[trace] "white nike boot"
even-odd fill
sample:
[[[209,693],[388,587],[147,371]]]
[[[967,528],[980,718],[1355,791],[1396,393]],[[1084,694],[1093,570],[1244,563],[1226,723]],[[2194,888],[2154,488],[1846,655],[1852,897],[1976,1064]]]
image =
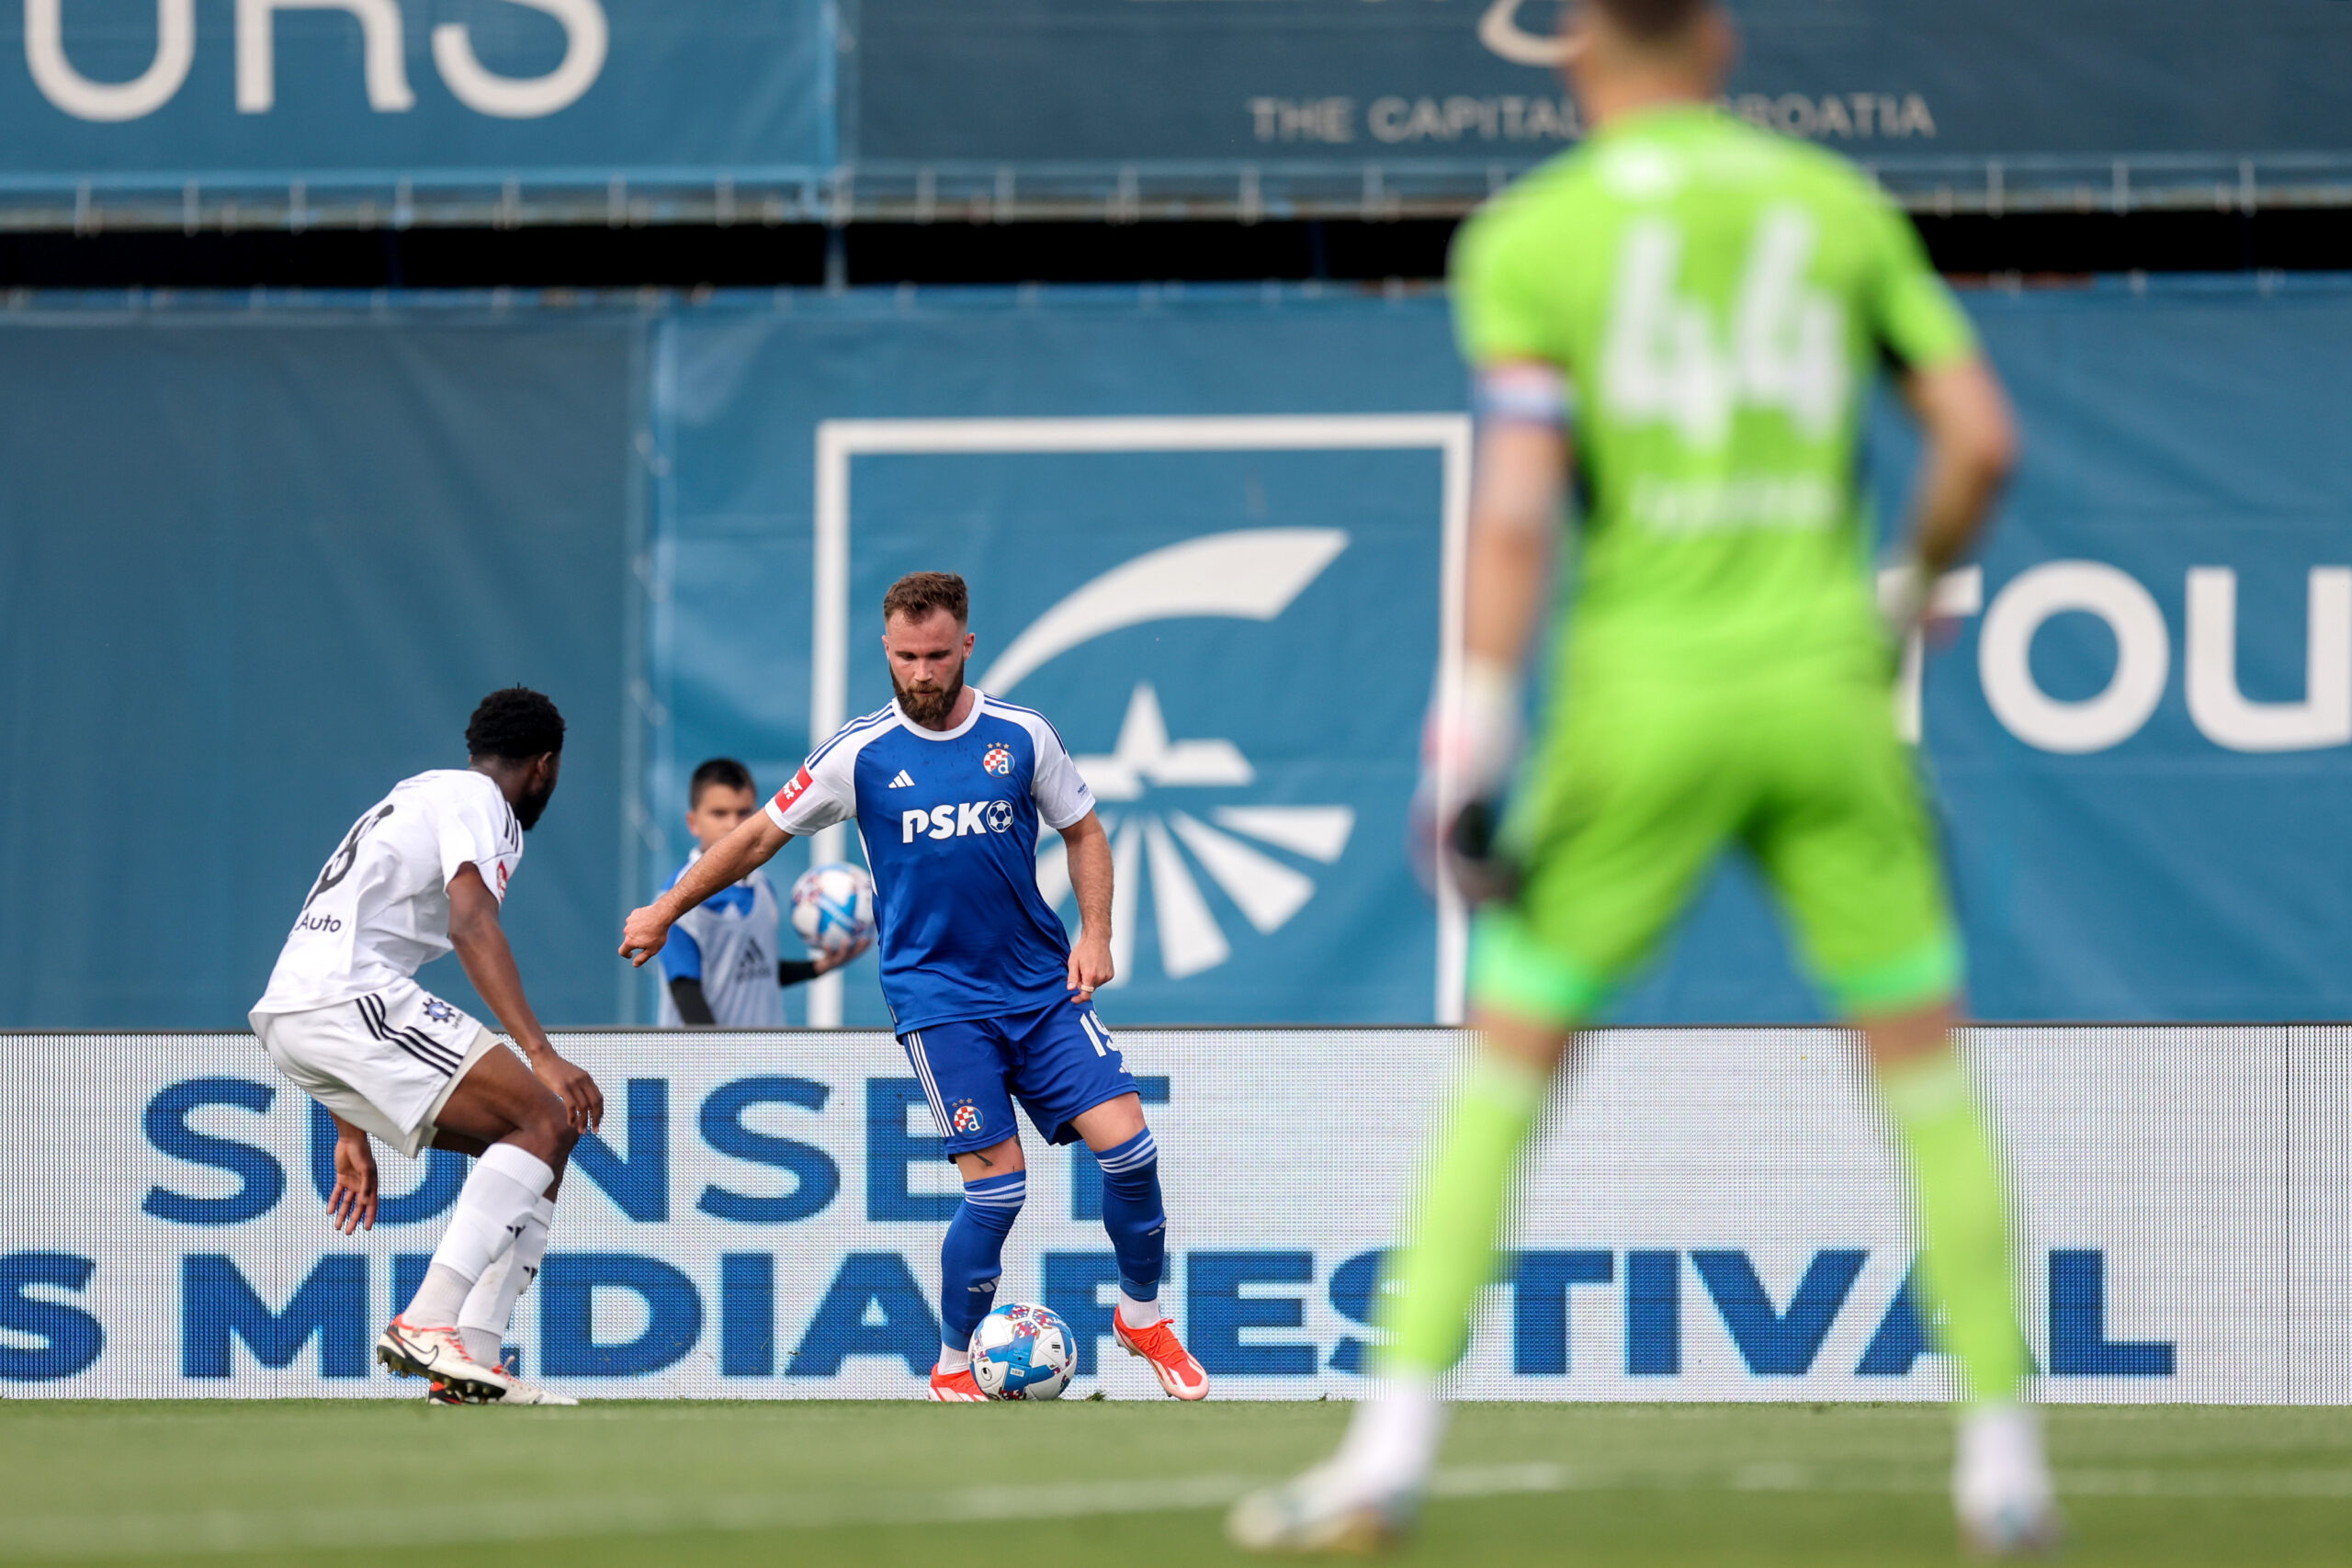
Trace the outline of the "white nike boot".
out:
[[[526,1405],[576,1406],[581,1403],[577,1398],[567,1396],[523,1380],[511,1359],[498,1368],[509,1380],[509,1390],[496,1403],[503,1406]],[[461,1404],[481,1402],[465,1395],[447,1382],[435,1379],[428,1391],[429,1402],[444,1404]]]
[[[468,1399],[485,1402],[503,1399],[514,1386],[514,1382],[503,1369],[481,1364],[469,1356],[458,1330],[453,1326],[423,1326],[396,1316],[379,1337],[375,1350],[379,1360],[398,1376],[420,1376],[447,1386]]]
[[[525,1404],[556,1406],[577,1406],[581,1402],[575,1397],[568,1396],[526,1381],[519,1376],[511,1365],[501,1368],[510,1380],[510,1391],[498,1402],[503,1405]]]

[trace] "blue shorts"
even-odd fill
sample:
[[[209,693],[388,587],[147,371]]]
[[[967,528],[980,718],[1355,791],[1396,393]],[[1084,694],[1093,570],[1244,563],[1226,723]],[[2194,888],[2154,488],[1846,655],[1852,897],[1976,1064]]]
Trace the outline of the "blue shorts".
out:
[[[1052,1145],[1077,1141],[1073,1119],[1098,1105],[1138,1090],[1107,1030],[1102,1026],[1091,1004],[1070,998],[1039,1010],[994,1019],[949,1022],[905,1034],[899,1041],[923,1088],[951,1156],[985,1149],[1016,1134],[1012,1100],[1017,1096],[1038,1132]]]

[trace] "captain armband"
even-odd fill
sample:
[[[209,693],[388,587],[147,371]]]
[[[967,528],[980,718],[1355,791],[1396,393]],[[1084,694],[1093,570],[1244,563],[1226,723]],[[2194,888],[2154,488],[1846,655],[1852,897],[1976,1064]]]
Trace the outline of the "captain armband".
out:
[[[1573,411],[1573,392],[1564,373],[1553,366],[1521,360],[1478,370],[1474,384],[1474,413],[1482,424],[1508,423],[1538,425],[1554,431],[1566,427]]]

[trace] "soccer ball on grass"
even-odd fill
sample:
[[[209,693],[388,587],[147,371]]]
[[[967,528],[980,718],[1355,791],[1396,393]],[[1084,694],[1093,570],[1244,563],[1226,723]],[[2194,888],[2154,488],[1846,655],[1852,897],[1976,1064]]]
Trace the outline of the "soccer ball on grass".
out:
[[[1029,1304],[1010,1303],[995,1308],[983,1318],[971,1337],[971,1372],[979,1389],[992,1400],[1050,1400],[1060,1396],[1075,1368],[1075,1339],[1065,1321],[1050,1310]]]
[[[853,864],[836,863],[811,868],[794,883],[790,897],[790,920],[795,931],[811,953],[836,958],[872,934],[874,928],[873,886],[865,870]]]

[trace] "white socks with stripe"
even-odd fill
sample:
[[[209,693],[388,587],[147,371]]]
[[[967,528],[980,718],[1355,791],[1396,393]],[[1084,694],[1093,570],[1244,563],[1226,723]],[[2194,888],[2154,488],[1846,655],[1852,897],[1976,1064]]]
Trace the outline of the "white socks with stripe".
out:
[[[551,1167],[514,1144],[492,1145],[478,1160],[465,1183],[424,1280],[401,1317],[416,1327],[454,1327],[469,1294],[489,1268],[523,1233],[555,1176]]]
[[[456,1320],[469,1357],[485,1366],[498,1366],[503,1356],[504,1337],[516,1300],[537,1275],[548,1247],[555,1201],[542,1196],[511,1247],[494,1259],[469,1292]]]

